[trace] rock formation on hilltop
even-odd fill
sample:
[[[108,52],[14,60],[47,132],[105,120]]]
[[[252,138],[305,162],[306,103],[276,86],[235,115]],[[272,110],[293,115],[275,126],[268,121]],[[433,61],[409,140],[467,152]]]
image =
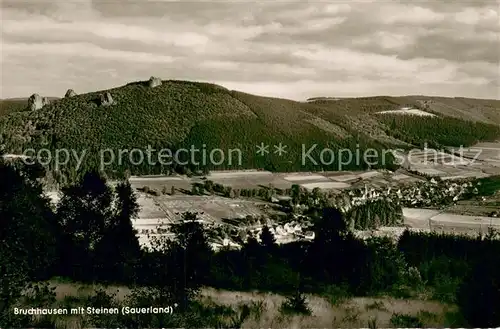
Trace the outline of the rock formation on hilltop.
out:
[[[115,104],[115,103],[110,92],[106,92],[106,93],[100,95],[100,105],[103,106],[109,106]]]
[[[162,85],[162,80],[160,78],[156,77],[152,77],[154,76],[150,77],[149,82],[149,86],[150,88],[154,88],[158,86]]]
[[[65,95],[65,98],[69,98],[77,95],[75,91],[72,89],[68,89]]]
[[[38,110],[42,108],[46,105],[50,104],[50,100],[46,97],[42,97],[38,94],[36,93],[32,95],[31,95],[28,100],[28,106],[30,110]]]

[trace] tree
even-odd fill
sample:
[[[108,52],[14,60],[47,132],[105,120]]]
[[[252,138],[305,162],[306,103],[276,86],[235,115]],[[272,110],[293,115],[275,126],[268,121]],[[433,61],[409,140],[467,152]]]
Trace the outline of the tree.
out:
[[[129,182],[123,181],[116,186],[115,191],[114,213],[112,219],[105,228],[103,233],[103,237],[100,241],[96,249],[96,261],[100,271],[99,275],[104,279],[117,282],[130,281],[134,282],[136,278],[136,272],[141,254],[141,251],[136,231],[131,222],[137,218],[140,208],[135,194]]]
[[[110,225],[112,219],[115,214],[115,210],[113,204],[114,197],[113,192],[104,179],[96,172],[87,172],[78,184],[67,187],[62,190],[62,196],[57,208],[57,214],[58,220],[65,232],[65,236],[63,240],[66,245],[61,247],[63,264],[61,264],[64,275],[72,276],[76,275],[75,279],[80,279],[85,280],[92,279],[95,274],[93,270],[93,258],[96,248],[104,237],[106,228]]]
[[[375,293],[381,291],[386,291],[395,284],[400,282],[407,266],[403,258],[403,254],[399,251],[393,243],[390,238],[384,237],[372,237],[367,240],[366,256],[366,268],[361,275],[360,286],[355,288],[357,292],[366,294],[371,292]]]
[[[260,236],[261,242],[262,244],[266,249],[270,250],[275,247],[276,243],[276,240],[274,235],[270,230],[270,228],[266,225],[265,225],[262,230]]]
[[[319,202],[322,196],[321,191],[318,187],[317,187],[313,189],[311,195],[314,201],[315,202]]]
[[[22,292],[31,280],[45,279],[50,274],[45,271],[51,269],[56,256],[55,251],[57,235],[59,231],[48,199],[42,195],[42,187],[38,179],[44,176],[44,169],[38,165],[25,165],[21,163],[7,163],[0,156],[0,274],[0,327],[12,327],[27,326],[26,323],[16,322],[11,309],[20,297]]]
[[[255,281],[260,282],[259,277],[262,270],[262,266],[265,265],[265,257],[262,251],[262,247],[257,240],[253,235],[246,234],[247,236],[246,241],[244,240],[241,252],[243,253],[238,257],[240,261],[238,271],[243,279],[243,287],[246,289],[251,288]],[[240,232],[244,232],[243,230]]]
[[[291,192],[290,193],[292,198],[292,202],[295,204],[298,204],[300,200],[301,194],[301,190],[299,185],[297,184],[293,184],[291,188]]]
[[[203,175],[205,175],[205,176],[210,174],[210,171],[208,167],[206,166],[205,165],[202,169]]]
[[[315,225],[315,242],[324,245],[329,245],[333,244],[337,242],[341,236],[347,232],[347,226],[344,220],[343,215],[338,209],[334,208],[324,208],[323,211],[322,218],[317,221]]]
[[[359,272],[364,266],[365,254],[365,247],[363,242],[358,240],[348,231],[341,212],[335,208],[324,208],[322,218],[318,219],[315,225],[315,239],[307,252],[307,258],[304,262],[305,269],[312,276],[319,280],[322,280],[337,284],[348,281],[356,287],[359,283]],[[325,260],[331,260],[326,263]]]
[[[213,252],[208,242],[207,235],[203,226],[197,219],[197,213],[186,212],[183,216],[183,222],[172,225],[171,230],[175,235],[175,240],[171,245],[169,253],[171,264],[170,270],[174,269],[175,275],[172,281],[177,282],[177,287],[175,287],[175,295],[177,300],[187,306],[187,303],[199,293],[201,286],[207,282],[210,272],[211,264],[211,260]]]
[[[141,283],[148,286],[148,298],[159,306],[169,303],[178,303],[182,310],[186,310],[190,303],[196,296],[207,279],[210,271],[212,251],[208,242],[206,233],[201,223],[197,222],[197,213],[183,213],[183,220],[172,225],[170,231],[175,235],[174,239],[166,235],[152,238],[149,252],[144,255],[144,265]]]
[[[209,180],[205,180],[204,183],[204,187],[207,192],[211,194],[213,194],[214,190],[214,185],[213,181]]]

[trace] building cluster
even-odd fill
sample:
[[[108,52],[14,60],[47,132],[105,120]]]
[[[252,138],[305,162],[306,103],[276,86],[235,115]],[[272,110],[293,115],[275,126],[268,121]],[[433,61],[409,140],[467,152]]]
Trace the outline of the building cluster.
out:
[[[297,220],[282,224],[272,223],[269,220],[265,221],[261,218],[257,218],[249,219],[248,216],[240,219],[229,219],[218,222],[210,222],[202,220],[196,220],[203,225],[208,235],[208,241],[212,248],[217,251],[223,248],[231,248],[240,249],[249,237],[253,237],[260,241],[260,236],[264,226],[268,226],[270,232],[274,235],[277,244],[281,244],[288,243],[299,240],[313,240],[315,235],[312,229],[313,224],[307,221],[303,221]],[[155,225],[150,225],[150,228],[138,230],[140,243],[144,246],[150,245],[152,240],[156,238],[175,238],[168,228],[169,225],[164,223],[158,223]]]
[[[346,212],[352,208],[372,201],[384,199],[397,203],[404,207],[437,207],[446,205],[458,201],[467,195],[473,194],[478,194],[478,188],[480,182],[474,183],[470,181],[457,182],[449,181],[438,181],[432,178],[430,181],[420,182],[410,185],[402,186],[396,189],[391,187],[385,188],[366,187],[360,189],[348,190],[335,197],[334,205]]]
[[[210,235],[209,239],[214,250],[218,250],[224,247],[240,248],[246,241],[249,237],[253,237],[260,241],[260,237],[263,227],[267,225],[270,231],[274,235],[277,244],[281,244],[288,243],[299,240],[313,240],[315,236],[314,232],[312,230],[312,223],[308,222],[293,221],[282,224],[273,223],[269,225],[263,224],[259,224],[251,226],[246,226],[242,225],[238,226],[234,226],[226,223],[218,224],[213,224],[206,227]]]

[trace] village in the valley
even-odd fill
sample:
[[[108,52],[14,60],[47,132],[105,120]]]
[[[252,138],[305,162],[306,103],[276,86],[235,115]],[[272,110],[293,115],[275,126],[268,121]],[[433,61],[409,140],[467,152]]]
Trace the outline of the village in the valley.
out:
[[[160,176],[130,177],[131,184],[136,191],[141,210],[139,216],[134,223],[141,244],[146,247],[156,238],[170,235],[168,225],[180,221],[185,212],[195,212],[199,220],[207,226],[213,248],[230,247],[239,248],[249,236],[259,237],[259,232],[267,225],[275,236],[278,243],[286,243],[302,239],[314,239],[314,234],[308,210],[321,203],[341,209],[346,215],[349,227],[359,236],[385,235],[396,238],[406,230],[444,232],[460,234],[486,234],[490,228],[500,229],[500,197],[496,195],[488,197],[478,195],[482,178],[500,174],[500,160],[492,143],[483,143],[472,148],[460,156],[432,151],[413,152],[411,164],[394,172],[386,170],[373,170],[362,172],[278,173],[254,170],[210,172],[206,175],[192,176]],[[378,201],[393,205],[384,210],[370,210],[370,205]],[[356,210],[363,213],[361,221],[370,221],[370,211],[375,223],[361,225],[356,223]],[[51,192],[51,197],[56,201],[58,192]]]

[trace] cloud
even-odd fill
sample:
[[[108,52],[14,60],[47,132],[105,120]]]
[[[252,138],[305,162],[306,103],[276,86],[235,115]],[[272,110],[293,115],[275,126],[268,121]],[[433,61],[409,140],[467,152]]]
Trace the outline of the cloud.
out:
[[[389,6],[384,10],[382,15],[379,15],[380,22],[383,24],[399,24],[412,25],[433,24],[442,22],[446,17],[446,15],[442,13],[436,12],[431,9],[419,6],[412,6],[408,5],[404,6],[392,5],[394,6]]]
[[[168,63],[175,60],[171,56],[139,52],[121,51],[105,49],[91,44],[81,43],[48,44],[42,43],[25,44],[17,43],[3,45],[2,52],[9,54],[36,54],[40,56],[52,57],[53,59],[58,57],[73,58],[83,57],[86,58],[92,57],[127,62],[138,62],[155,64],[162,63]],[[4,60],[8,61],[10,55],[6,55]]]
[[[43,1],[25,1],[3,0],[1,34],[2,98],[26,96],[35,92],[50,96],[62,95],[69,87],[81,92],[108,88],[157,75],[165,79],[184,79],[213,82],[242,91],[301,100],[313,96],[357,96],[383,94],[437,94],[451,96],[500,98],[498,86],[500,29],[498,8],[491,2],[453,2],[446,6],[436,1],[362,1],[349,3],[282,1],[271,2],[223,1],[109,1],[99,0]]]

